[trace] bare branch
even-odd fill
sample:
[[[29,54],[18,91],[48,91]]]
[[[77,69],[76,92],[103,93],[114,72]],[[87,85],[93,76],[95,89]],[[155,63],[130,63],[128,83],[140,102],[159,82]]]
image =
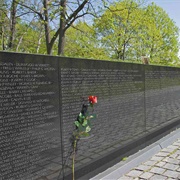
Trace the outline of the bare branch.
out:
[[[69,23],[71,20],[72,19],[77,16],[77,15],[84,7],[88,2],[90,0],[84,0],[82,4],[80,5],[79,6],[69,17],[66,22],[66,23],[70,24]],[[73,20],[73,22],[74,22],[74,21]]]
[[[17,1],[14,2],[18,4],[19,4],[19,5],[28,9],[37,14],[40,18],[40,19],[44,21],[43,15],[39,12],[32,8],[24,4]]]
[[[82,14],[78,16],[77,16],[73,19],[67,24],[66,23],[65,31],[72,25],[75,20],[88,14],[94,16],[95,16],[93,13],[89,13],[87,12]]]
[[[89,3],[94,12],[95,15],[96,13],[96,12],[94,7],[90,1]],[[96,17],[98,16],[93,16]]]
[[[21,15],[16,16],[16,18],[18,18],[25,15],[30,14],[35,12],[24,12],[26,13],[22,13]]]

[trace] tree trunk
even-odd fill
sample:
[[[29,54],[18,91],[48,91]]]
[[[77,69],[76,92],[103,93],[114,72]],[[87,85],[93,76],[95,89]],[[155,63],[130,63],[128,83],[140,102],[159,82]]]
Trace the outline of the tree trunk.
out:
[[[44,22],[45,34],[46,44],[47,54],[52,54],[52,46],[50,46],[50,35],[49,22],[48,7],[48,1],[47,0],[43,0],[44,11],[44,15],[45,17]]]
[[[17,53],[22,42],[23,38],[26,33],[24,33],[20,38],[18,42],[18,44],[16,48],[16,51]]]
[[[36,53],[39,53],[39,51],[41,43],[42,37],[41,36],[41,32],[38,39],[38,45],[36,51]]]
[[[14,45],[15,33],[16,19],[17,4],[15,1],[16,0],[13,0],[11,5],[10,20],[10,35],[9,39],[8,48],[12,49]]]
[[[4,31],[4,26],[2,26],[2,50],[5,50],[5,44]]]
[[[153,43],[150,50],[150,59],[152,62],[153,58],[154,48],[154,43]]]
[[[65,41],[65,33],[63,29],[60,33],[59,37],[58,50],[58,55],[64,55],[64,51]]]
[[[66,10],[66,6],[67,0],[61,0],[61,5],[60,3],[61,8],[60,21],[60,28],[59,35],[58,50],[58,55],[64,55],[64,50],[65,36],[65,32],[66,20],[65,16]]]
[[[122,60],[125,60],[125,56],[126,48],[126,43],[124,41],[123,47]]]

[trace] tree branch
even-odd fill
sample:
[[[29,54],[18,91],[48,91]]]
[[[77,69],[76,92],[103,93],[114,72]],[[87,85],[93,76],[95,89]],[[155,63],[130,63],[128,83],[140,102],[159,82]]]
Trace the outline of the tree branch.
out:
[[[30,13],[35,13],[33,12],[24,12],[26,13],[22,13],[21,15],[16,16],[16,18],[18,18],[24,15],[26,15]]]
[[[71,21],[72,23],[71,19],[76,17],[77,15],[84,7],[88,2],[90,0],[84,0],[82,4],[80,5],[79,6],[69,17],[66,21],[66,24],[70,24],[71,25],[69,22]],[[74,22],[74,21],[73,20],[73,22]]]
[[[95,16],[93,13],[86,13],[88,12],[84,13],[78,16],[74,17],[74,19],[73,19],[67,24],[66,25],[65,30],[64,28],[65,31],[72,25],[75,20],[88,14]]]
[[[40,18],[40,19],[44,21],[43,15],[41,13],[30,7],[17,1],[14,2],[18,4],[19,4],[19,5],[24,7],[28,9],[37,14]]]

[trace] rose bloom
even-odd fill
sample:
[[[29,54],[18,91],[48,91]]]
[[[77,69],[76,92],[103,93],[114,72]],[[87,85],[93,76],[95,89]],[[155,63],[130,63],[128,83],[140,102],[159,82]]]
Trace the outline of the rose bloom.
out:
[[[97,96],[89,96],[89,98],[88,99],[91,104],[93,104],[97,103]]]

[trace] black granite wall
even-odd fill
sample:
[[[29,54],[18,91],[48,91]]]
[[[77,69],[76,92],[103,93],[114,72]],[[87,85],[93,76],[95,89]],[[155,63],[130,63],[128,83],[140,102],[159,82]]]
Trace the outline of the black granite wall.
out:
[[[147,141],[152,139],[170,127],[176,126],[179,122],[180,108],[180,68],[175,68],[104,61],[64,58],[49,56],[14,53],[0,52],[0,158],[0,179],[4,180],[13,179],[41,179],[45,178],[50,180],[57,179],[70,179],[71,175],[71,159],[70,155],[72,151],[70,140],[72,132],[74,128],[74,121],[81,109],[82,102],[81,97],[87,97],[90,95],[94,95],[98,96],[98,103],[95,107],[95,111],[97,115],[97,119],[92,122],[92,129],[90,137],[79,141],[76,159],[76,177],[79,178],[91,172],[91,176],[105,165],[112,161],[116,160],[127,153],[138,147],[147,145]]]

